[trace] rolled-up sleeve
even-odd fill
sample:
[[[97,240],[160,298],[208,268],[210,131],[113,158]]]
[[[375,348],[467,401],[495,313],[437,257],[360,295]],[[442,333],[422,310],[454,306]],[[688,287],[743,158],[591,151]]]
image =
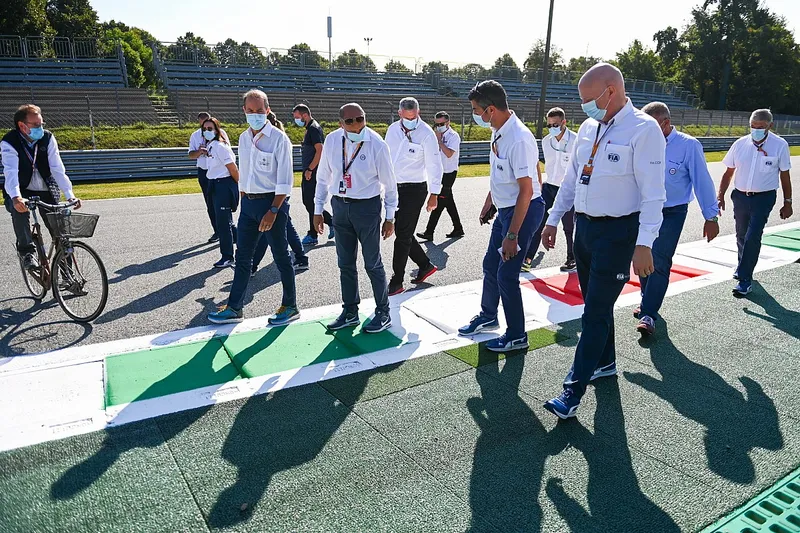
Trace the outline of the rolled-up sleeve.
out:
[[[438,141],[435,134],[432,134],[427,136],[423,144],[423,152],[425,160],[425,166],[428,179],[428,188],[430,194],[440,194],[442,187],[443,168]]]
[[[68,177],[62,160],[60,154],[55,136],[52,136],[48,147],[48,161],[51,173],[63,193],[68,200],[74,198],[71,181]]]
[[[633,151],[634,177],[639,189],[640,199],[639,232],[636,244],[640,246],[651,248],[658,235],[663,218],[662,211],[666,196],[664,181],[665,173],[666,141],[663,134],[655,122],[649,122],[644,125],[642,133],[633,139],[632,145]]]
[[[323,144],[323,148],[320,162],[317,171],[317,182],[315,192],[315,202],[314,215],[322,215],[326,205],[330,197],[330,183],[332,179],[333,171],[330,164],[330,150],[332,150],[332,141],[333,135],[329,135],[325,140]]]
[[[578,176],[578,166],[577,155],[578,141],[576,137],[570,150],[570,158],[566,170],[565,176],[558,192],[549,216],[547,220],[547,225],[557,227],[564,214],[570,210],[574,205],[576,187]]]
[[[378,178],[384,190],[384,199],[386,219],[394,219],[398,204],[398,195],[396,179],[389,149],[387,145],[383,144],[378,151],[377,164],[378,162]]]
[[[781,153],[779,157],[779,170],[783,172],[791,170],[791,165],[790,150],[787,143],[785,144],[782,149]]]
[[[730,148],[724,157],[722,163],[728,168],[735,168],[735,156],[739,143],[738,139]]]
[[[13,198],[21,196],[19,181],[19,158],[15,149],[8,142],[0,142],[0,156],[5,180],[4,187],[9,196]]]
[[[279,144],[280,150],[276,157],[277,167],[276,186],[275,195],[291,195],[293,184],[293,170],[292,145],[290,139],[285,134],[280,133],[283,138]]]
[[[695,195],[701,208],[701,212],[706,220],[711,219],[719,214],[719,210],[714,182],[709,172],[701,143],[696,140],[691,140],[692,145],[689,151],[690,162],[689,171]]]

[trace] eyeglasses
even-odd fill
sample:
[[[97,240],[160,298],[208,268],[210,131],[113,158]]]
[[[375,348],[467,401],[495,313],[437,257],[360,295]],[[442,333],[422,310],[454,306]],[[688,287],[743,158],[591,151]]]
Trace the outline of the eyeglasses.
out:
[[[434,124],[437,126],[443,126],[447,124],[447,122],[435,122]]]
[[[26,125],[33,128],[44,127],[46,123],[43,120],[42,122],[38,124],[34,123],[24,122]]]
[[[344,124],[348,125],[352,125],[355,123],[360,123],[358,124],[364,123],[365,119],[365,115],[363,115],[353,118],[343,119]]]
[[[550,128],[559,128],[562,126],[559,124],[548,124],[547,127]]]

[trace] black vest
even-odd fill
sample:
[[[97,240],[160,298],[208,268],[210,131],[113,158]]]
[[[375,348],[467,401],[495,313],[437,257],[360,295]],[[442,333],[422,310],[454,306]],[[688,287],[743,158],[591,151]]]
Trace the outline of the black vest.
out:
[[[34,151],[38,145],[38,151],[36,159],[36,166],[45,183],[49,185],[53,181],[48,159],[48,147],[53,134],[46,130],[43,137],[32,147],[30,152],[27,151],[27,142],[17,130],[11,130],[3,137],[2,141],[6,142],[10,145],[17,151],[19,163],[18,175],[20,190],[25,191],[29,185],[33,174],[33,166],[29,157],[32,157]]]

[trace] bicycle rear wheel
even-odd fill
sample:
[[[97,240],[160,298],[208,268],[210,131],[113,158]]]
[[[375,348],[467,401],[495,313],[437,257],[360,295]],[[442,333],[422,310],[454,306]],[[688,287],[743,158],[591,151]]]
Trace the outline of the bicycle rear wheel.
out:
[[[37,266],[30,271],[24,267],[23,257],[17,254],[20,267],[25,285],[35,300],[41,301],[47,293],[48,287],[39,281],[43,277],[42,266]]]
[[[99,316],[106,305],[108,294],[108,281],[105,268],[98,254],[88,245],[79,241],[70,242],[70,247],[59,251],[53,261],[52,268],[52,287],[57,300],[67,315],[78,322],[90,322]]]

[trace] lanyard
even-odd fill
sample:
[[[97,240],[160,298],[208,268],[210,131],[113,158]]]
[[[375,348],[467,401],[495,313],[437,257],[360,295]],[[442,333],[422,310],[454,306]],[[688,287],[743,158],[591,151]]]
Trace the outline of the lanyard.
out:
[[[36,171],[36,165],[35,163],[38,156],[38,141],[35,143],[33,155],[31,155],[29,146],[25,138],[20,135],[23,142],[22,143],[25,153],[32,165],[34,171]]]
[[[553,145],[553,143],[554,137],[551,136],[549,142],[550,140],[550,145],[552,149],[558,152],[562,152],[566,153],[568,151],[566,147],[568,146],[569,142],[569,131],[568,129],[565,133],[566,138],[565,143],[565,149],[561,151],[558,147]]]
[[[401,120],[400,127],[403,132],[409,143],[412,143],[411,132],[415,130],[409,130],[403,125]]]
[[[753,145],[757,148],[757,153],[760,152],[764,154],[764,156],[768,156],[767,152],[763,149],[763,145],[764,145],[767,139],[766,140],[766,136],[763,140],[757,143],[753,140]]]
[[[344,137],[342,137],[342,160],[343,176],[346,176],[349,170],[355,159],[359,153],[363,145],[364,141],[359,142],[358,145],[349,162],[346,162],[346,141]]]
[[[496,157],[499,157],[498,150],[496,145],[500,138],[502,138],[502,135],[498,135],[492,140],[491,145],[491,149],[493,153],[494,153]]]
[[[601,137],[600,133],[602,128],[602,123],[598,123],[598,127],[592,151],[589,159],[586,165],[588,167],[593,167],[593,162],[599,147],[600,143],[612,126],[613,124],[613,120],[607,127]]]

